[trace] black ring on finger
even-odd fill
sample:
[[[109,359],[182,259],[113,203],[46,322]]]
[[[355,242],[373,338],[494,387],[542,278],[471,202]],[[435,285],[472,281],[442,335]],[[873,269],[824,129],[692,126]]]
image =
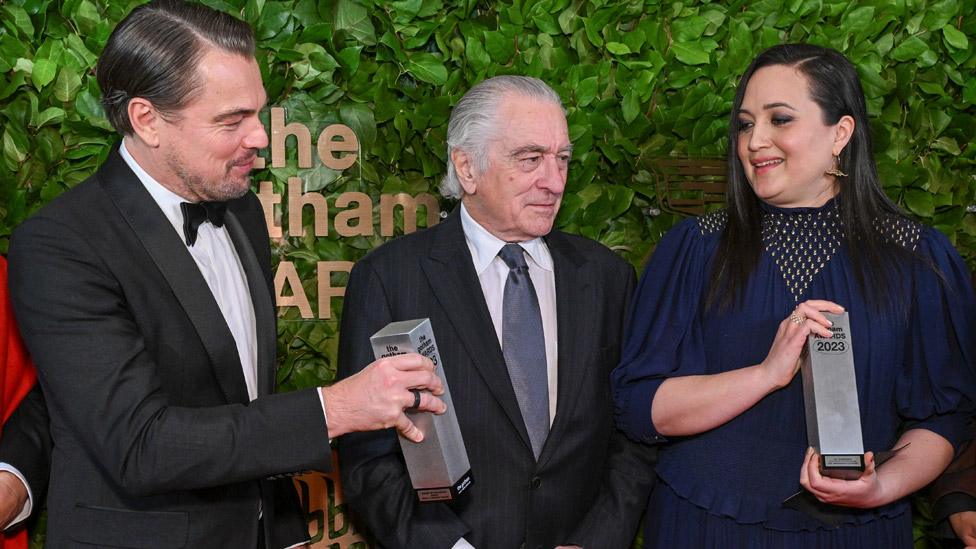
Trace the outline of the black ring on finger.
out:
[[[415,410],[419,408],[421,401],[421,394],[420,390],[416,389],[410,389],[414,396],[414,401],[412,406],[407,409],[410,410]]]

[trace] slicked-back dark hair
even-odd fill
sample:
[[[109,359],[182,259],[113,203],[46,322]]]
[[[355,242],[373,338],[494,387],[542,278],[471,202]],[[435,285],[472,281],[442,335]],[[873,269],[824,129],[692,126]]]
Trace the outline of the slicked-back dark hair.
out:
[[[734,100],[729,128],[727,204],[728,220],[720,241],[712,271],[707,305],[728,306],[741,297],[749,277],[758,264],[762,249],[760,198],[756,196],[745,175],[744,169],[738,157],[739,113],[747,85],[756,71],[767,66],[791,66],[806,78],[810,97],[822,110],[824,124],[834,125],[846,114],[854,119],[855,127],[850,140],[839,156],[839,168],[849,176],[839,181],[838,208],[849,255],[858,284],[872,306],[879,306],[890,290],[892,282],[886,274],[891,272],[893,257],[904,256],[904,250],[884,237],[879,230],[879,224],[891,219],[906,218],[905,214],[886,196],[880,184],[874,160],[865,98],[856,69],[842,54],[832,49],[808,44],[781,44],[763,51],[750,65],[740,80]]]
[[[254,58],[255,42],[252,30],[248,24],[230,15],[199,4],[191,4],[176,0],[158,0],[135,8],[120,22],[111,35],[98,61],[95,74],[102,93],[101,101],[109,121],[116,130],[126,136],[134,132],[127,111],[129,101],[136,96],[150,101],[163,117],[172,117],[196,97],[199,90],[198,63],[210,48],[217,48],[246,57]]]

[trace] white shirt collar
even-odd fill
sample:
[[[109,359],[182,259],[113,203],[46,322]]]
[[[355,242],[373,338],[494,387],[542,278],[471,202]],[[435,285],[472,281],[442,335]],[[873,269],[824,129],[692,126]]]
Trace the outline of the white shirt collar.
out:
[[[129,153],[123,140],[119,148],[120,155],[153,198],[168,219],[180,233],[183,222],[183,217],[180,204],[188,201],[166,188],[146,172]]]
[[[497,256],[502,247],[508,243],[493,235],[473,218],[462,203],[460,212],[462,228],[471,253],[476,273],[480,276],[488,266]],[[517,243],[525,250],[528,257],[542,269],[553,272],[553,262],[549,251],[543,239],[538,237],[533,239]]]

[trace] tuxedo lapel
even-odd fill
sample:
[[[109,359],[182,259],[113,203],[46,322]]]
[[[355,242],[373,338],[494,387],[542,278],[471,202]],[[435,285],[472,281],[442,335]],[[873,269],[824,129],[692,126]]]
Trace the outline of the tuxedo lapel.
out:
[[[441,307],[447,314],[461,344],[484,381],[527,447],[531,450],[530,442],[495,331],[461,226],[459,211],[455,210],[447,219],[430,230],[436,231],[428,257],[421,260],[422,267]]]
[[[262,269],[254,249],[254,245],[248,237],[239,219],[232,209],[228,209],[225,219],[225,226],[229,233],[244,271],[255,317],[257,349],[258,395],[266,395],[274,392],[275,376],[276,332],[274,322],[274,313],[272,297],[269,293]]]
[[[593,339],[587,335],[596,328],[588,325],[592,318],[589,313],[599,310],[594,300],[590,270],[586,268],[587,261],[561,232],[553,231],[545,239],[553,260],[555,279],[558,345],[558,372],[557,409],[548,439],[558,441],[565,435],[585,377],[585,368],[593,350],[587,347],[587,342]],[[545,445],[539,461],[543,464],[551,454],[553,445]]]
[[[197,332],[207,352],[221,388],[228,402],[248,402],[248,395],[236,346],[232,335],[206,282],[185,245],[150,195],[116,150],[113,151],[97,175],[100,184],[115,203],[125,221],[140,241],[166,280]]]

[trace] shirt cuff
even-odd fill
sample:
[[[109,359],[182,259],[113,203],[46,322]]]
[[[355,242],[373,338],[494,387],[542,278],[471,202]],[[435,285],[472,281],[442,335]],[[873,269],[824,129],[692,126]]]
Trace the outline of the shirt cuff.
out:
[[[316,393],[320,401],[320,407],[322,411],[326,426],[328,432],[328,421],[324,399],[324,397],[321,388],[317,388]],[[331,445],[332,440],[331,435],[328,439]]]
[[[452,546],[452,549],[475,549],[473,545],[470,544],[467,540],[462,537]]]
[[[0,471],[6,471],[11,473],[21,481],[27,490],[28,497],[21,512],[15,517],[7,527],[7,529],[23,521],[29,517],[33,508],[33,495],[29,484],[19,470],[9,464],[0,462]]]

